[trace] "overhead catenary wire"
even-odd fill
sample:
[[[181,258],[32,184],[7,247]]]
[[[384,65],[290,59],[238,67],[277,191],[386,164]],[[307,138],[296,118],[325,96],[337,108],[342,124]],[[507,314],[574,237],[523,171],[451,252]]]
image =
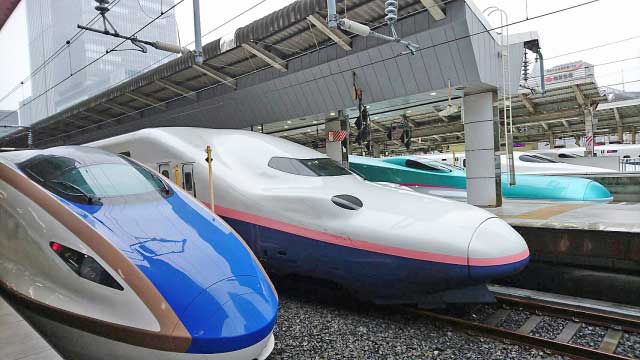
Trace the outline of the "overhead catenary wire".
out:
[[[591,0],[582,3],[559,9],[531,17],[527,19],[520,20],[500,26],[483,30],[470,34],[438,43],[420,47],[416,53],[428,50],[433,48],[487,33],[498,30],[505,27],[523,23],[545,17],[568,11],[595,3],[601,0]],[[40,140],[34,143],[38,144],[48,140],[70,135],[112,122],[137,113],[168,103],[187,96],[187,95],[181,95],[131,112],[120,115],[111,119],[90,125],[84,128],[75,130]],[[346,72],[350,72],[352,70],[344,70],[333,74],[310,79],[306,81],[285,87],[285,88],[302,85],[306,83]],[[389,60],[410,55],[407,53],[400,53],[375,61],[368,65],[369,66]],[[216,104],[177,114],[172,115],[171,117],[185,115],[189,113],[215,107],[222,105],[221,102]],[[270,64],[247,73],[237,76],[232,79],[235,80],[251,75],[265,69],[270,68]],[[217,83],[195,91],[191,91],[189,95],[198,93],[221,85],[224,83]],[[285,59],[286,62],[317,50],[313,48],[301,54],[297,54]],[[320,47],[323,48],[332,45],[334,41],[330,41]],[[276,90],[281,91],[284,87]],[[12,137],[22,135],[17,134]]]
[[[26,102],[20,105],[17,109],[7,113],[4,117],[0,118],[0,121],[3,120],[20,109],[38,99],[80,72],[97,62],[115,50],[121,45],[128,41],[128,39],[124,39],[112,48],[107,50],[104,54],[96,58],[83,66],[73,73],[59,81],[51,87],[47,89],[40,94]],[[145,29],[152,24],[156,20],[151,20],[139,29],[129,36],[133,37]],[[168,9],[167,11],[171,10],[186,0],[180,0]],[[161,15],[157,16],[160,17]]]
[[[44,69],[61,54],[65,52],[63,51],[80,38],[87,30],[79,29],[73,36],[67,40],[55,51],[46,59],[39,65],[28,75],[6,94],[0,99],[0,103],[5,100],[19,89],[23,87],[23,85]],[[85,26],[89,27],[99,20],[100,15],[96,14]],[[111,4],[110,9],[116,6],[121,0],[117,0]]]
[[[637,39],[640,39],[640,35],[635,36],[615,41],[613,41],[601,44],[591,47],[560,54],[550,57],[546,57],[545,61],[546,60],[550,60],[566,56],[593,50],[618,44]]]

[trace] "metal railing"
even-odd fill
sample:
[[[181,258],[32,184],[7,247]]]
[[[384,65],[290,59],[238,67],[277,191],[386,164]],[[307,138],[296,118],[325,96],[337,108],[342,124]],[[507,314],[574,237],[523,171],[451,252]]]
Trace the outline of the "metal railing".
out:
[[[620,166],[621,172],[640,172],[640,157],[638,158],[621,158],[620,161]]]

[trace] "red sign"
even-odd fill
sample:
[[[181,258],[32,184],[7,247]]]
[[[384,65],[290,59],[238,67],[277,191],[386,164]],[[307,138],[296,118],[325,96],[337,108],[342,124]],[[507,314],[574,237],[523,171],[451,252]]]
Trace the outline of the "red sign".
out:
[[[339,130],[337,131],[331,131],[327,132],[326,140],[329,142],[342,142],[347,137],[348,133],[346,130]]]

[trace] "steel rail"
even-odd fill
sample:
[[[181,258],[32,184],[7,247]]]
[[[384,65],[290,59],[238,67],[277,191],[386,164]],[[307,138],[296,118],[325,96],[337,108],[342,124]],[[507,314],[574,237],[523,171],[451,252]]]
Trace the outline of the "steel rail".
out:
[[[631,358],[569,343],[551,340],[498,327],[445,315],[423,310],[417,310],[418,313],[434,319],[442,321],[462,329],[475,331],[480,335],[507,341],[511,342],[515,342],[543,349],[547,349],[559,354],[575,358],[601,360],[610,360],[614,359],[625,360],[633,359]]]

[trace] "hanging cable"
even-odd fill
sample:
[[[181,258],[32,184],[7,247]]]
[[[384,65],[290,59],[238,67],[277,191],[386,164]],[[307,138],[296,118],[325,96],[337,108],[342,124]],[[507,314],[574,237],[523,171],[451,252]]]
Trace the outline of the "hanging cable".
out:
[[[38,143],[63,136],[67,136],[75,133],[126,117],[131,115],[187,96],[188,95],[181,95],[174,98],[163,101],[156,105],[152,105],[139,110],[133,111],[99,123],[93,124],[82,129],[78,129],[73,131],[43,139],[35,143]],[[516,21],[504,26],[511,26],[527,22],[568,11],[598,2],[599,0],[591,0],[582,3],[538,15],[527,19]],[[421,47],[417,52],[421,52],[458,41],[470,38],[497,30],[498,27],[483,30],[460,37]],[[409,55],[406,53],[400,53],[389,57],[374,61],[369,65],[372,65]],[[270,64],[251,72],[234,77],[233,80],[237,80],[254,74],[265,69],[270,68]],[[289,87],[303,85],[312,81],[327,77],[326,75],[321,77],[303,81],[304,82],[277,89],[281,91]],[[192,92],[190,94],[198,93],[213,88],[223,83],[217,83]],[[289,58],[285,59],[286,62],[317,50],[313,49],[300,54],[293,55]],[[331,75],[341,74],[348,70],[337,72]],[[627,81],[626,83],[640,82],[640,80],[635,81]],[[2,120],[11,114],[11,112],[0,119]],[[322,47],[330,46],[333,42],[329,44],[323,45]],[[216,104],[211,107],[219,106],[221,104]],[[178,113],[176,116],[182,115]]]

